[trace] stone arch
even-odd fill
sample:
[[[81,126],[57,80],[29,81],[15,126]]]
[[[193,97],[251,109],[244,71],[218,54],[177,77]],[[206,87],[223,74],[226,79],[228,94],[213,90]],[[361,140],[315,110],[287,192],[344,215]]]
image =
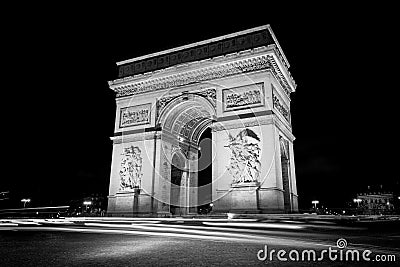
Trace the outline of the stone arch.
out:
[[[198,145],[199,138],[204,130],[212,124],[212,122],[216,120],[216,111],[215,107],[210,100],[203,96],[193,93],[187,93],[171,98],[159,111],[159,115],[157,119],[157,124],[161,126],[161,136],[163,143],[171,144],[171,152],[179,148],[189,160],[189,150],[195,151]],[[166,155],[167,158],[172,159],[172,155]]]
[[[175,215],[193,212],[197,212],[198,198],[198,177],[197,173],[198,167],[198,159],[199,139],[204,131],[216,120],[216,110],[212,103],[205,97],[195,94],[182,94],[171,99],[168,103],[164,105],[157,120],[157,124],[161,126],[161,137],[163,152],[164,154],[162,158],[171,164],[170,197],[170,212]],[[175,162],[179,157],[180,164]],[[173,176],[180,176],[180,180]]]
[[[292,133],[290,114],[290,94],[296,90],[296,84],[289,71],[289,65],[269,25],[259,27],[119,62],[118,78],[107,83],[116,94],[116,118],[114,130],[112,158],[107,212],[111,215],[124,216],[151,214],[155,216],[170,216],[171,163],[177,152],[186,163],[180,184],[186,187],[180,187],[178,211],[183,213],[194,213],[198,198],[201,178],[211,177],[211,189],[212,211],[216,213],[265,213],[290,212],[298,210],[293,145],[295,138]],[[199,164],[203,151],[202,134],[208,128],[212,141],[212,155],[211,176],[207,172],[199,174]],[[121,177],[120,173],[123,162],[127,163],[127,171],[132,164],[138,165],[135,176],[139,182],[129,187],[134,190],[120,190],[120,180],[133,176],[128,171]],[[124,152],[127,147],[139,148],[141,152],[136,153]],[[247,138],[255,135],[263,137],[256,141]],[[279,135],[286,139],[280,145]],[[197,190],[191,187],[197,183]],[[216,115],[218,109],[218,123]]]
[[[182,113],[192,109],[193,112],[185,113],[190,117],[194,118],[199,117],[198,115],[202,115],[203,118],[207,118],[211,121],[216,120],[216,109],[214,104],[210,100],[203,96],[193,93],[187,93],[172,97],[164,97],[164,99],[168,99],[168,102],[163,104],[161,108],[159,103],[158,112],[158,117],[156,121],[156,124],[161,126],[164,130],[173,131],[173,125],[179,117],[182,118]],[[198,111],[197,115],[195,111]]]
[[[171,151],[171,156],[170,160],[171,164],[172,165],[183,171],[187,171],[188,169],[188,164],[187,159],[180,149],[175,149]]]

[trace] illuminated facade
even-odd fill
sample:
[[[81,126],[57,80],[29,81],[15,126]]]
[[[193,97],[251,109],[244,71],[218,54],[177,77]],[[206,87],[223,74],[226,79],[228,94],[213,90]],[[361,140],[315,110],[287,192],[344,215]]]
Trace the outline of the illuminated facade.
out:
[[[116,110],[115,133],[113,137],[113,153],[108,202],[108,214],[118,216],[162,216],[194,214],[200,212],[198,208],[213,203],[212,212],[277,213],[294,212],[298,210],[293,148],[294,137],[292,133],[290,110],[290,94],[295,91],[296,85],[289,71],[289,64],[270,26],[266,25],[232,34],[116,63],[120,76],[108,84],[116,94]]]

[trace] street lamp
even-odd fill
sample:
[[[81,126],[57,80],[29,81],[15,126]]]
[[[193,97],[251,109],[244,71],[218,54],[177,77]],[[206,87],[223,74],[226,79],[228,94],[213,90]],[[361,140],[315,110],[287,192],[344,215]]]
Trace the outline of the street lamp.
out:
[[[355,202],[353,203],[357,203],[358,208],[359,206],[359,204],[363,201],[360,199],[356,198],[352,200]]]
[[[83,205],[85,205],[85,211],[87,211],[89,205],[92,205],[92,201],[83,201]]]
[[[30,199],[23,199],[20,201],[24,203],[24,207],[25,209],[26,203],[28,203],[32,200]]]
[[[318,200],[313,200],[312,203],[314,206],[315,211],[317,209],[316,205],[320,203],[319,202]]]

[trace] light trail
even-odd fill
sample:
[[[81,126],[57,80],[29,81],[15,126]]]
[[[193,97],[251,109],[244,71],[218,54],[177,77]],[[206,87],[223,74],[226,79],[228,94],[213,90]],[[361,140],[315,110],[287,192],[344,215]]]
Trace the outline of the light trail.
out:
[[[331,244],[325,244],[316,242],[308,241],[302,241],[290,239],[283,238],[267,237],[262,237],[243,235],[238,235],[234,236],[230,234],[226,236],[212,235],[198,235],[191,233],[180,233],[158,232],[137,231],[121,230],[114,229],[76,228],[54,227],[42,227],[25,227],[21,228],[9,227],[0,228],[0,230],[12,230],[27,231],[31,230],[42,231],[55,231],[68,232],[91,233],[119,234],[148,236],[180,238],[185,238],[206,240],[213,241],[240,242],[263,244],[269,244],[291,246],[303,246],[308,247],[313,246],[328,247],[333,245]]]
[[[5,212],[12,211],[21,211],[28,210],[26,211],[35,210],[52,209],[67,209],[71,206],[52,206],[48,207],[35,207],[27,208],[11,209],[4,209],[0,210],[0,212],[2,212],[7,211]]]
[[[239,234],[233,233],[219,232],[203,230],[191,229],[182,229],[171,227],[165,227],[161,228],[157,226],[153,226],[133,225],[120,225],[119,227],[123,228],[138,229],[150,231],[163,232],[167,231],[183,233],[194,234],[213,236],[226,236],[231,237],[233,236],[243,238],[248,238],[249,236],[250,235]],[[86,226],[105,227],[115,227],[115,225],[111,224],[84,223]],[[252,238],[259,239],[264,239],[264,237],[258,236],[251,236]]]
[[[233,226],[242,227],[261,228],[265,228],[284,229],[302,229],[305,227],[298,225],[293,225],[277,223],[235,223],[237,222],[231,223],[227,223],[209,222],[204,222],[202,223],[206,225],[219,226]]]
[[[12,223],[0,223],[0,227],[5,227],[14,226],[18,226],[18,224]]]
[[[68,221],[76,223],[94,222],[109,223],[142,223],[157,224],[161,222],[160,220],[133,220],[135,221],[127,220],[95,220],[97,219],[89,220],[69,220],[65,219]]]
[[[215,222],[255,222],[259,220],[255,219],[243,219],[209,218],[183,218],[177,217],[175,218],[145,218],[145,220],[150,221],[154,221],[177,222],[202,222],[206,221]],[[132,222],[144,220],[144,218],[136,218],[114,217],[61,217],[64,219],[74,221],[111,221]]]

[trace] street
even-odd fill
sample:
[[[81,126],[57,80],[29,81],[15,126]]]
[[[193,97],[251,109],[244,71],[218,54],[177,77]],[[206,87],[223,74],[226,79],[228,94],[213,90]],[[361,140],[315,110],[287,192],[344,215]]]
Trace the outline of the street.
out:
[[[172,219],[144,218],[65,218],[61,219],[0,219],[0,266],[232,266],[262,266],[267,264],[274,266],[312,266],[316,265],[327,266],[396,266],[400,260],[400,231],[399,222],[368,222],[348,225],[331,222],[277,221],[264,221],[248,219],[190,219],[178,218]],[[347,243],[344,249],[359,250],[360,260],[341,258],[338,252],[334,261],[325,254],[323,258],[320,251],[332,248],[338,250],[338,239],[344,239]],[[315,250],[316,259],[301,256],[303,250]],[[361,253],[366,250],[370,250],[369,261],[363,259]],[[296,254],[288,254],[292,250],[299,250],[299,259],[292,259]],[[277,255],[278,250],[287,251],[283,258]],[[376,254],[386,261],[377,262]],[[271,250],[276,250],[270,259]],[[268,252],[265,258],[266,245]]]

